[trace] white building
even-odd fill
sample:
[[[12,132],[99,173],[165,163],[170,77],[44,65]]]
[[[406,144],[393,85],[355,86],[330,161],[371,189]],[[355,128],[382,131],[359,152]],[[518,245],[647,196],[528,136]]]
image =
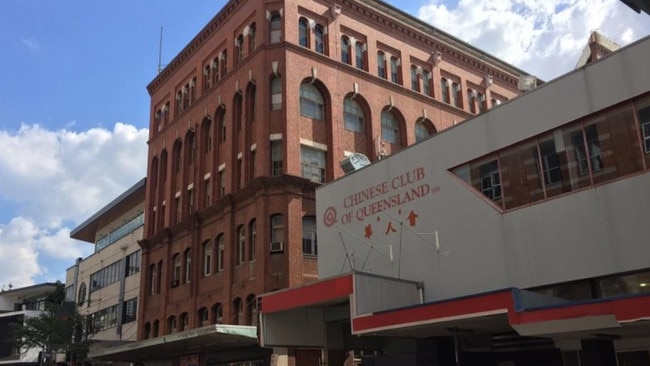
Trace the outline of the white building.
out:
[[[5,290],[0,291],[0,365],[36,365],[39,361],[39,354],[44,350],[40,349],[21,349],[5,337],[8,335],[11,324],[24,321],[27,318],[39,316],[45,309],[45,301],[48,296],[53,293],[56,287],[55,283],[44,283],[36,285],[20,288]]]
[[[650,38],[645,38],[396,154],[317,189],[319,283],[262,296],[261,343],[266,347],[322,348],[322,359],[336,365],[353,355],[365,365],[585,365],[650,365],[650,247],[647,235],[650,200],[650,79],[647,62],[650,51]]]
[[[86,317],[86,334],[88,339],[92,341],[89,357],[92,361],[94,355],[108,347],[136,340],[137,334],[137,324],[136,320],[140,282],[140,264],[141,252],[137,242],[142,239],[144,215],[145,179],[142,179],[87,220],[71,231],[70,238],[84,241],[95,245],[95,252],[86,258],[77,260],[76,264],[68,269],[66,275],[66,297],[68,301],[74,301],[80,314]]]

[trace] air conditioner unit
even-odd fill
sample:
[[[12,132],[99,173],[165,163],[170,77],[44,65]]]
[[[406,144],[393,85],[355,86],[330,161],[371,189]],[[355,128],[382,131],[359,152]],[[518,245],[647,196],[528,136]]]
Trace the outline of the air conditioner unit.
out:
[[[172,287],[176,287],[179,286],[179,280],[175,279],[177,280],[171,280],[170,286]]]
[[[284,242],[280,241],[276,242],[271,242],[270,245],[270,252],[273,253],[282,253],[284,250]]]

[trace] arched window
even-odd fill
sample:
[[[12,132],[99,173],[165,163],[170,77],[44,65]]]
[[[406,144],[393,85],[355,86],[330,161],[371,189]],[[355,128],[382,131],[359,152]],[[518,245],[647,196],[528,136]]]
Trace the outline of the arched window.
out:
[[[180,139],[177,139],[174,144],[173,151],[173,174],[178,174],[181,172],[182,166],[182,143]]]
[[[243,304],[241,298],[238,297],[233,300],[233,315],[232,320],[233,320],[232,324],[237,325],[242,325],[243,321]]]
[[[346,130],[355,131],[353,132],[363,133],[364,121],[364,114],[362,109],[360,105],[350,97],[346,97],[344,100],[344,125]]]
[[[242,106],[243,100],[242,93],[238,91],[235,95],[233,103],[233,124],[239,132],[241,130],[242,122],[243,104]]]
[[[345,63],[346,64],[351,64],[351,60],[350,39],[346,36],[342,36],[341,39],[341,62]]]
[[[245,262],[245,254],[246,242],[245,227],[244,225],[240,225],[237,230],[237,234],[236,257],[236,264],[239,265]]]
[[[176,333],[178,329],[177,328],[177,320],[175,316],[173,315],[172,315],[168,317],[167,322],[167,334],[169,334]]]
[[[250,81],[248,85],[246,91],[246,118],[248,123],[253,122],[256,117],[256,85],[254,81]]]
[[[210,240],[206,240],[202,245],[203,257],[203,275],[208,277],[211,273],[212,265],[212,244]]]
[[[246,299],[246,317],[249,321],[249,324],[253,326],[257,326],[258,322],[258,302],[256,296],[253,294],[249,294]]]
[[[276,43],[280,42],[282,34],[282,18],[279,12],[275,11],[271,13],[269,21],[269,27],[270,43]]]
[[[300,85],[300,114],[318,120],[324,120],[324,104],[323,97],[319,90],[314,85],[306,81]]]
[[[181,330],[184,331],[190,329],[189,322],[189,314],[186,312],[185,312],[180,315],[180,320]]]
[[[248,35],[248,52],[249,54],[253,52],[256,48],[256,25],[257,24],[253,23],[249,26]]]
[[[322,54],[325,54],[324,28],[320,25],[316,25],[314,29],[315,45],[315,51]]]
[[[187,132],[185,140],[185,157],[187,160],[187,165],[189,166],[195,163],[196,157],[196,148],[197,150],[195,135],[192,129]]]
[[[278,75],[274,75],[271,80],[271,110],[282,110],[282,101],[283,97],[282,92],[282,80]]]
[[[216,115],[217,126],[219,133],[219,141],[222,142],[226,141],[227,135],[227,128],[226,111],[223,105],[218,108]]]
[[[225,242],[224,235],[220,234],[216,239],[217,257],[216,262],[217,260],[217,271],[221,273],[224,269],[225,257]]]
[[[220,60],[221,70],[221,77],[224,78],[227,72],[227,50],[223,50],[221,56]]]
[[[198,325],[201,326],[206,326],[210,324],[209,319],[209,312],[207,308],[206,307],[202,307],[197,311]]]
[[[223,307],[221,303],[217,303],[212,306],[211,310],[212,314],[212,320],[213,324],[223,324]]]
[[[251,261],[256,259],[256,230],[257,232],[256,225],[256,220],[254,219],[250,221],[249,226],[249,260],[252,260]]]
[[[355,47],[355,65],[357,69],[364,70],[366,69],[365,64],[364,54],[365,50],[365,46],[364,44],[360,42],[356,42]]]
[[[416,122],[415,127],[415,133],[416,143],[422,141],[432,135],[436,133],[435,126],[427,119],[423,119]]]
[[[147,322],[146,322],[144,326],[144,332],[143,330],[144,338],[145,339],[149,339],[151,336],[151,323]]]
[[[302,17],[299,20],[299,31],[298,33],[299,43],[301,46],[309,48],[309,24],[306,18]]]
[[[387,78],[385,54],[381,51],[380,50],[377,54],[377,58],[378,76],[385,79]]]
[[[185,252],[184,256],[185,258],[185,283],[190,283],[191,281],[192,270],[191,261],[192,263],[191,254],[191,250],[189,247]]]
[[[303,254],[308,255],[317,255],[317,247],[316,224],[316,218],[313,216],[307,216],[302,218],[302,236]]]
[[[394,144],[398,144],[400,141],[399,127],[399,123],[397,119],[394,114],[389,111],[382,111],[381,116],[382,139],[387,142]]]
[[[204,154],[211,152],[212,146],[212,122],[210,117],[206,117],[203,121],[201,129],[201,149]]]
[[[155,320],[153,323],[152,330],[152,337],[158,337],[159,335],[160,324],[159,320]]]

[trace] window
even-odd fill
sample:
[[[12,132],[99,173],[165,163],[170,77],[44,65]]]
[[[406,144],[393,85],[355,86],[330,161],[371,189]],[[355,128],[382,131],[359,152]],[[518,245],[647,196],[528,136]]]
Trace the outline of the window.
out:
[[[383,140],[392,144],[398,144],[400,141],[399,124],[396,118],[392,112],[388,111],[382,111],[381,116],[382,138]]]
[[[593,124],[592,125],[586,126],[584,130],[584,138],[582,131],[573,132],[571,136],[571,142],[575,147],[576,159],[578,164],[579,174],[582,176],[589,174],[589,172],[597,172],[603,169],[603,164],[602,153],[598,136],[597,126]],[[585,147],[584,141],[586,140],[588,151]]]
[[[301,46],[309,48],[309,25],[307,20],[303,17],[301,17],[298,23],[299,27],[298,38],[299,43]]]
[[[355,45],[355,65],[357,69],[364,70],[366,69],[364,56],[365,46],[364,44],[360,42],[356,42]]]
[[[308,148],[303,146],[301,149],[302,171],[302,176],[314,182],[324,183],[326,179],[325,170],[326,163],[325,156],[325,151]]]
[[[258,302],[256,297],[254,294],[250,294],[246,299],[246,302],[247,312],[246,316],[249,321],[249,325],[257,326],[258,322]]]
[[[194,208],[195,190],[193,189],[189,189],[187,192],[187,203],[188,209],[187,207],[188,213],[188,214],[192,214],[194,212]]]
[[[212,264],[212,246],[210,240],[206,240],[203,244],[202,246],[203,254],[203,272],[204,276],[208,276],[211,274]]]
[[[133,299],[128,300],[123,303],[122,320],[122,324],[132,322],[136,320],[137,314],[137,298],[133,298]]]
[[[638,111],[638,118],[641,128],[642,139],[644,152],[646,154],[650,154],[650,107],[646,107]]]
[[[379,51],[377,54],[377,58],[378,76],[385,79],[387,78],[386,65],[385,55],[383,52]]]
[[[236,249],[237,252],[236,257],[236,264],[239,265],[245,262],[245,256],[246,240],[245,229],[244,225],[240,225],[237,231],[237,237],[238,237]]]
[[[205,201],[204,208],[205,208],[209,207],[212,202],[211,201],[211,196],[212,186],[210,178],[206,179],[205,179],[203,184],[204,186],[204,191],[205,197],[204,195]]]
[[[416,122],[415,127],[415,131],[416,143],[422,141],[430,136],[435,133],[435,128],[429,120],[425,119],[420,121]]]
[[[181,258],[180,254],[176,253],[172,258],[173,267],[172,270],[172,275],[171,286],[174,287],[178,286],[180,282],[181,272]]]
[[[241,298],[240,299],[239,297],[234,299],[233,304],[233,324],[235,325],[239,325],[243,324],[243,304]]]
[[[280,176],[283,172],[283,151],[282,140],[272,140],[271,143],[271,176]]]
[[[450,102],[449,87],[449,83],[447,79],[445,78],[441,78],[441,85],[440,83],[441,89],[441,95],[442,101],[449,104]]]
[[[282,110],[282,82],[280,76],[274,75],[271,81],[271,110]]]
[[[303,217],[302,222],[302,236],[303,254],[308,255],[317,255],[316,224],[316,218],[312,216]]]
[[[247,87],[246,94],[246,121],[249,123],[255,121],[256,115],[256,86],[254,81],[251,81]]]
[[[539,144],[539,149],[541,154],[542,174],[545,185],[559,184],[562,180],[560,155],[556,151],[555,142],[553,139],[544,141]]]
[[[476,111],[477,96],[477,92],[472,89],[468,89],[467,92],[467,97],[470,113],[475,114],[476,114],[477,110]]]
[[[217,245],[217,271],[221,273],[224,269],[225,257],[225,244],[224,235],[222,234],[218,236],[216,241]]]
[[[300,87],[300,114],[316,120],[324,120],[324,103],[323,98],[319,90],[311,83],[304,81]]]
[[[220,183],[219,190],[219,197],[221,197],[225,196],[226,190],[226,185],[225,170],[221,170],[218,174],[219,174],[219,179]]]
[[[178,175],[181,171],[182,167],[182,144],[180,140],[181,139],[179,139],[175,141],[173,149],[173,173]]]
[[[410,70],[411,72],[411,89],[414,91],[419,92],[420,90],[418,74],[418,67],[414,65],[412,65]]]
[[[191,249],[187,249],[184,256],[185,258],[185,283],[190,283],[191,281],[192,270],[191,261],[192,263],[191,254]]]
[[[205,326],[209,325],[209,312],[207,308],[203,307],[197,311],[198,323],[201,326]]]
[[[225,108],[222,106],[218,108],[217,115],[217,127],[219,130],[219,141],[224,142],[226,141],[227,136],[226,131],[227,133],[227,128],[226,113]]]
[[[167,322],[168,334],[176,333],[177,331],[177,321],[176,317],[172,315],[168,318]]]
[[[159,332],[160,324],[159,320],[155,320],[153,323],[152,330],[152,337],[157,337],[159,336]]]
[[[212,122],[210,117],[206,117],[203,122],[201,132],[201,149],[205,155],[212,151],[211,150],[212,146]]]
[[[270,36],[270,43],[276,43],[280,42],[282,33],[281,27],[282,23],[282,18],[279,12],[275,11],[276,12],[272,12],[269,20]]]
[[[463,109],[462,105],[461,92],[460,84],[456,82],[452,82],[452,86],[451,87],[452,91],[451,96],[453,101],[453,105],[457,107]]]
[[[223,307],[221,303],[218,303],[212,306],[212,315],[213,323],[216,324],[223,324]]]
[[[253,23],[249,26],[248,33],[248,52],[249,54],[253,52],[256,48],[256,25],[257,24]]]
[[[284,242],[284,222],[283,215],[279,214],[271,216],[271,241],[276,243],[280,242]]]
[[[227,50],[223,50],[220,59],[221,73],[221,77],[224,78],[227,72]]]
[[[351,64],[350,43],[350,39],[346,36],[342,36],[341,39],[341,62],[345,63],[346,64]]]
[[[211,85],[216,85],[216,84],[219,80],[219,70],[220,56],[217,56],[217,57],[213,59],[210,66],[211,68],[212,80]]]
[[[401,84],[400,72],[399,68],[400,64],[400,60],[399,59],[395,57],[391,57],[390,62],[391,81],[394,83]]]
[[[256,220],[254,219],[250,221],[249,226],[249,260],[255,260],[256,258]]]
[[[139,250],[135,252],[128,255],[125,260],[125,275],[126,277],[139,273],[140,269],[140,263],[141,251]]]
[[[92,274],[90,278],[90,287],[89,292],[92,293],[92,292],[108,286],[119,281],[120,277],[120,273],[121,261],[118,260]]]
[[[432,89],[431,82],[432,80],[431,76],[431,72],[424,70],[422,74],[422,78],[423,94],[428,96],[432,96],[432,92],[431,94]]]
[[[242,62],[244,57],[244,49],[243,51],[244,45],[244,39],[243,35],[239,35],[236,40],[235,44],[236,52],[237,52],[236,63],[238,64]]]
[[[321,25],[316,25],[314,29],[315,47],[315,51],[321,54],[325,54],[324,29]]]
[[[480,177],[481,191],[485,196],[494,201],[500,199],[502,195],[501,188],[501,183],[499,175],[498,166],[497,161],[495,160],[480,166]]]
[[[153,295],[157,293],[157,287],[156,289],[157,281],[157,273],[156,264],[151,264],[149,267],[149,271],[148,276],[149,280],[150,294]]]
[[[233,126],[238,130],[236,131],[241,131],[242,122],[243,104],[243,98],[242,93],[238,92],[235,96],[234,98],[233,105]]]
[[[364,114],[362,109],[359,104],[350,97],[346,97],[344,100],[344,123],[345,129],[359,133],[363,133],[364,121]]]
[[[183,331],[190,329],[189,324],[189,317],[188,313],[185,312],[180,315],[180,319],[181,329]]]

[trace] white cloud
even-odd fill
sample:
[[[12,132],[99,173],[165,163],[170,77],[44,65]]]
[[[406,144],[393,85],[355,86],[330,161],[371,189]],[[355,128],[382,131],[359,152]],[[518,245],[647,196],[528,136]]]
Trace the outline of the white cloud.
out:
[[[33,51],[36,51],[41,48],[39,42],[32,38],[24,38],[20,40],[27,48]]]
[[[591,1],[571,0],[461,0],[451,7],[438,0],[433,0],[419,9],[417,16],[428,23],[526,71],[543,79],[550,80],[573,69],[592,31],[597,30],[620,45],[625,45],[650,33],[650,25],[646,14],[636,14],[618,0],[595,0]]]
[[[112,130],[96,128],[81,132],[63,130],[51,131],[36,125],[23,125],[16,132],[0,131],[0,200],[17,208],[7,223],[0,222],[0,284],[26,285],[33,283],[35,276],[49,273],[46,261],[69,259],[68,265],[72,265],[75,259],[89,249],[88,245],[69,239],[70,225],[76,225],[88,217],[146,175],[146,162],[148,130],[117,122]]]

